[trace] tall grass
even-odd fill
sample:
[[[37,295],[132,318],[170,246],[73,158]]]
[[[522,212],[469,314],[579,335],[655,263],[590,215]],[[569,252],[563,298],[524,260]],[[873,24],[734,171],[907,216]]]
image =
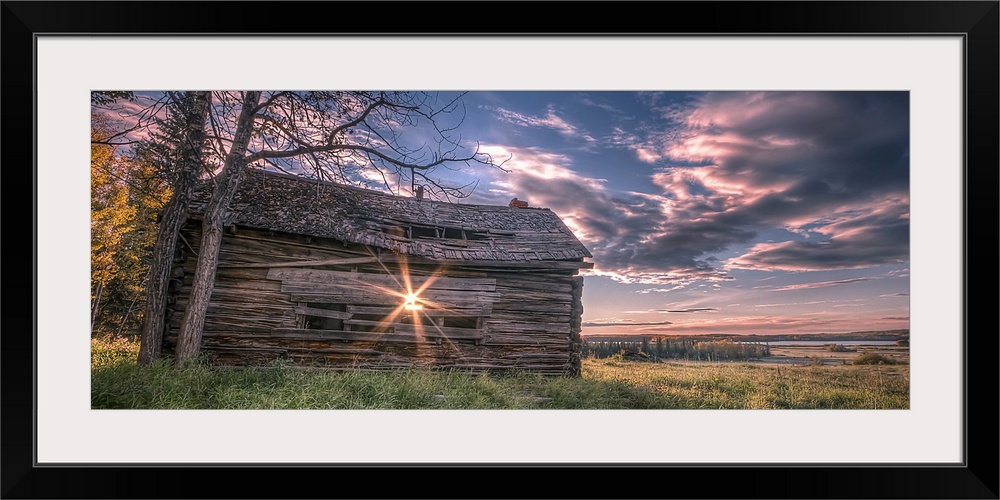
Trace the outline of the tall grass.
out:
[[[709,363],[689,362],[655,363],[610,359],[583,359],[581,378],[545,377],[527,372],[503,376],[476,375],[420,369],[389,372],[341,372],[319,369],[306,369],[280,363],[265,367],[245,368],[213,368],[201,363],[178,368],[160,360],[147,368],[135,365],[138,343],[127,339],[99,338],[92,341],[91,402],[94,409],[432,409],[689,409],[693,408],[748,409],[817,408],[909,408],[909,377],[906,365],[813,366],[799,367],[741,363]]]
[[[845,409],[858,408],[877,409],[892,408],[903,409],[909,407],[909,373],[906,366],[883,367],[867,366],[782,366],[765,364],[677,362],[666,363],[604,362],[589,360],[585,364],[585,376],[596,381],[609,381],[631,387],[640,387],[651,393],[651,408],[737,409]]]

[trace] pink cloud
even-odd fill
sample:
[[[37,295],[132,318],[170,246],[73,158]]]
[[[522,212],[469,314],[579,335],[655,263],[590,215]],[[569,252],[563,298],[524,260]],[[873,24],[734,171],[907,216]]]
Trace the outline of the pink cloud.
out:
[[[729,269],[797,271],[860,268],[907,261],[909,248],[908,149],[906,93],[724,92],[706,94],[687,105],[668,108],[668,121],[681,126],[668,129],[645,128],[636,133],[614,129],[608,142],[629,149],[644,163],[665,165],[649,175],[656,192],[611,192],[604,181],[581,175],[568,158],[528,149],[514,151],[516,171],[491,187],[556,211],[595,255],[595,269],[589,273],[628,283],[669,284],[665,289],[688,286],[699,281],[727,281]],[[799,235],[796,240],[758,242],[732,258],[732,249],[751,244],[762,232],[779,229]],[[551,111],[544,117],[506,116],[530,126],[561,127]]]
[[[549,107],[545,115],[541,117],[523,114],[502,108],[493,108],[497,118],[502,121],[520,126],[529,127],[536,127],[553,129],[565,136],[583,139],[588,142],[595,142],[596,139],[568,122],[557,114],[553,108]]]

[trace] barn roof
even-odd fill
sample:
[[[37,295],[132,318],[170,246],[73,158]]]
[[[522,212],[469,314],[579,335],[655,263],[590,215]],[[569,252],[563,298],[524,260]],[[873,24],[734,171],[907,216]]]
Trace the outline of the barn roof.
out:
[[[592,256],[556,214],[549,209],[448,203],[404,197],[317,180],[248,168],[230,207],[232,211],[227,224],[318,237],[326,237],[434,259],[489,261],[542,261],[577,260]],[[190,216],[199,220],[211,194],[207,181],[195,190]]]

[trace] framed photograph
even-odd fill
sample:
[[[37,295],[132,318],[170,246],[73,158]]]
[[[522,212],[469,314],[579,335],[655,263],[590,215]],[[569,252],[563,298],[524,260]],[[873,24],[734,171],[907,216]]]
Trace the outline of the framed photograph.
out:
[[[462,26],[433,29],[403,23],[426,16],[457,19],[458,4],[349,2],[160,3],[156,2],[3,2],[4,111],[8,185],[33,192],[33,274],[12,279],[4,345],[3,496],[11,498],[330,497],[330,489],[314,485],[349,482],[332,497],[666,497],[699,472],[718,479],[682,490],[690,498],[999,498],[998,449],[991,436],[997,425],[997,336],[968,320],[983,292],[969,280],[970,264],[993,263],[994,255],[973,260],[969,236],[980,233],[985,214],[996,217],[1000,2],[741,2],[577,3],[573,15],[602,22],[588,29],[537,15],[538,3],[481,2],[477,7],[511,31]],[[909,397],[896,409],[848,410],[96,410],[91,407],[89,324],[89,172],[83,165],[88,146],[92,90],[289,90],[423,90],[469,92],[478,106],[521,124],[525,134],[575,135],[583,152],[569,174],[541,147],[518,149],[541,177],[566,179],[562,190],[536,195],[547,205],[563,207],[566,225],[592,238],[591,252],[607,260],[627,239],[663,237],[643,230],[641,217],[584,218],[611,206],[576,198],[582,184],[636,194],[632,210],[645,206],[623,168],[597,168],[601,158],[587,149],[588,135],[553,111],[531,115],[512,111],[516,93],[587,96],[593,109],[621,109],[614,96],[635,96],[685,128],[672,130],[671,146],[635,139],[645,122],[604,134],[624,154],[659,168],[643,175],[669,176],[686,190],[663,194],[686,217],[697,212],[682,197],[752,184],[762,194],[783,188],[782,178],[803,158],[768,158],[781,168],[747,181],[734,151],[752,147],[757,160],[820,127],[843,142],[823,145],[838,162],[809,168],[852,168],[855,185],[787,190],[779,203],[738,211],[751,195],[731,193],[729,218],[773,218],[774,231],[748,238],[749,225],[730,224],[696,254],[715,258],[733,241],[754,245],[728,262],[749,272],[780,258],[789,274],[811,269],[798,252],[810,235],[837,233],[878,242],[879,255],[826,251],[825,258],[878,261],[904,288],[871,289],[888,306],[862,319],[879,330],[907,329]],[[492,485],[485,492],[409,481],[383,481],[373,491],[354,483],[362,467],[378,474],[447,472]],[[653,256],[633,255],[605,273],[709,272],[706,259],[648,266]],[[592,288],[609,302],[632,302],[660,287],[654,279],[643,290],[611,288],[629,277],[621,273]],[[515,472],[566,475],[566,484],[550,494],[496,476]],[[531,177],[485,191],[483,200],[516,208],[515,188],[528,193]],[[858,273],[837,275],[807,286],[784,285],[788,292],[876,280]],[[842,314],[809,323],[817,328],[862,315],[847,297],[835,305]],[[651,306],[636,306],[630,326],[663,327]],[[617,476],[648,472],[654,486],[626,491]],[[900,157],[895,175],[866,163],[872,155]],[[722,314],[692,299],[668,312]],[[818,200],[828,188],[854,203],[848,209]],[[305,303],[305,320],[344,315]],[[745,117],[753,100],[768,100],[767,116]],[[353,21],[332,29],[320,6]],[[613,474],[605,480],[576,480],[590,468]],[[687,169],[684,177],[664,164],[663,155]],[[798,246],[778,238],[778,229],[797,235]],[[368,30],[387,8],[395,18]],[[583,327],[619,327],[621,317]],[[728,170],[725,177],[696,170],[707,166]],[[623,239],[599,231],[610,220]],[[712,142],[690,131],[712,127]],[[698,329],[700,323],[673,320],[672,326]],[[452,323],[445,328],[470,330],[481,324]],[[679,222],[668,229],[681,233],[694,226]],[[416,310],[418,297],[411,292],[405,305]],[[460,229],[455,239],[476,239]],[[774,286],[761,279],[746,286]]]

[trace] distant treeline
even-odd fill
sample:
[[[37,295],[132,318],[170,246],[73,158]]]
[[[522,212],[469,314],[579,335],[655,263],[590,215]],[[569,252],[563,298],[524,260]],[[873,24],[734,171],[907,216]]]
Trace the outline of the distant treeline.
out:
[[[691,339],[672,339],[656,337],[639,340],[588,340],[584,338],[582,353],[583,357],[605,358],[613,356],[620,356],[624,358],[643,358],[652,360],[663,359],[673,359],[715,361],[731,361],[765,357],[770,355],[770,349],[766,344],[748,343],[739,343],[728,340],[706,341]]]

